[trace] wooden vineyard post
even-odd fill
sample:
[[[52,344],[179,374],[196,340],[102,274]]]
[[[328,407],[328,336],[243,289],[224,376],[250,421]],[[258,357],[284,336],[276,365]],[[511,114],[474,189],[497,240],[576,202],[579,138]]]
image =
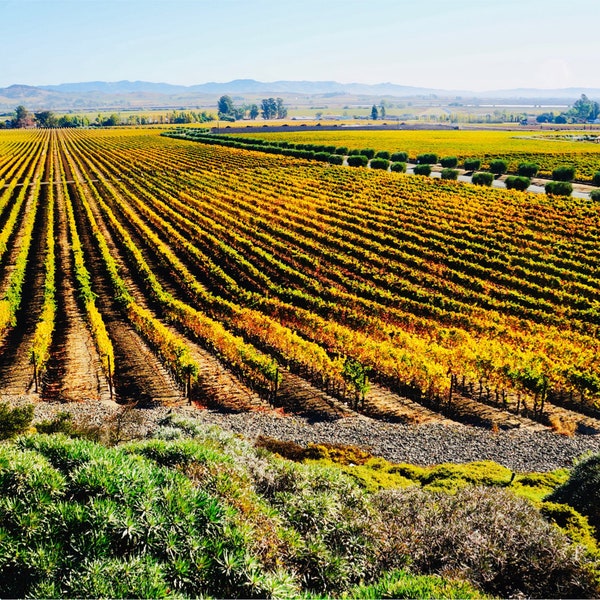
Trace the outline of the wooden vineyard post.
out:
[[[110,357],[108,354],[107,357],[108,373],[108,377],[109,391],[111,400],[113,399],[113,395],[112,374],[112,370]]]
[[[191,369],[188,369],[187,376],[187,388],[186,392],[188,403],[190,406],[191,404]]]
[[[32,354],[34,378],[35,393],[38,393],[38,375],[37,368],[36,355],[34,351]]]

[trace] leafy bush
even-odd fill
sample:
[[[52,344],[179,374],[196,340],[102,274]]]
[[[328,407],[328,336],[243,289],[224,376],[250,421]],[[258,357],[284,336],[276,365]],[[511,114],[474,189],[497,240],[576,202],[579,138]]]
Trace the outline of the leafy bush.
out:
[[[532,162],[523,162],[518,165],[518,174],[519,176],[531,178],[536,176],[538,172],[539,168],[537,164]]]
[[[489,168],[491,172],[497,175],[501,175],[505,173],[508,168],[508,164],[506,160],[500,159],[495,159],[490,162]]]
[[[370,148],[365,148],[361,150],[360,149],[360,154],[367,157],[369,159],[370,159],[374,158],[375,154],[375,150]]]
[[[349,155],[348,158],[348,165],[352,167],[366,167],[369,161],[368,157],[364,155]]]
[[[440,163],[443,168],[454,169],[458,164],[458,158],[454,156],[450,156],[448,157],[444,157],[440,159]]]
[[[487,186],[491,186],[493,182],[494,178],[493,174],[488,172],[475,172],[472,176],[472,183],[476,185]]]
[[[330,155],[328,152],[322,151],[318,151],[320,152],[315,152],[314,157],[315,160],[322,162],[328,162],[329,160]]]
[[[8,403],[0,403],[0,439],[8,439],[24,432],[30,427],[34,412],[34,408],[32,404],[21,407],[17,407],[11,408]]]
[[[459,171],[455,169],[451,168],[444,168],[441,172],[441,178],[447,180],[456,180],[458,179]]]
[[[569,196],[572,194],[573,188],[572,184],[567,181],[550,181],[545,184],[545,191],[547,195],[564,196]]]
[[[583,515],[588,517],[590,524],[600,533],[600,453],[591,456],[575,465],[568,480],[547,497],[548,501],[570,505]]]
[[[424,154],[419,154],[417,157],[417,162],[422,165],[425,164],[435,164],[438,162],[438,158],[437,154],[433,153],[422,153]]]
[[[543,597],[581,597],[594,596],[600,591],[594,583],[592,574],[588,572],[584,557],[557,528],[546,522],[532,505],[500,488],[467,487],[459,490],[453,495],[429,492],[413,487],[400,490],[390,490],[378,493],[373,502],[381,513],[381,555],[386,562],[385,569],[403,568],[406,558],[410,557],[412,571],[424,573],[449,573],[473,583],[486,592],[503,597],[524,596]]]
[[[590,193],[590,198],[591,200],[596,202],[600,202],[600,190],[592,190]]]
[[[405,163],[408,162],[409,157],[407,152],[396,152],[391,154],[390,160],[394,162],[401,162]]]
[[[348,594],[349,598],[370,600],[391,598],[400,599],[429,598],[460,599],[469,599],[484,598],[484,595],[471,585],[465,582],[449,580],[436,575],[416,575],[400,570],[386,574],[374,584],[360,586],[352,589]]]
[[[372,169],[388,170],[389,166],[389,160],[382,158],[374,158],[373,160],[372,158],[370,165]]]
[[[431,174],[431,166],[428,164],[416,164],[413,171],[415,175],[419,175],[428,176]]]
[[[464,161],[463,165],[465,170],[470,171],[476,171],[481,168],[481,161],[480,159],[472,158],[466,158]]]
[[[571,166],[559,166],[552,171],[552,180],[560,182],[569,182],[573,180],[575,176],[575,168]]]
[[[515,189],[521,191],[527,190],[531,183],[531,181],[528,177],[522,176],[508,176],[505,181],[506,189]]]
[[[386,151],[379,151],[375,154],[375,158],[377,158],[384,159],[389,161],[390,159],[390,152]]]
[[[397,172],[404,173],[406,172],[406,162],[392,162],[390,166],[390,170],[393,172]]]
[[[340,154],[330,154],[328,160],[329,163],[333,165],[341,165],[343,164],[344,156]]]
[[[68,439],[60,435],[21,438],[18,448],[6,448],[0,458],[0,527],[3,533],[0,543],[0,593],[3,597],[48,596],[52,597],[141,596],[163,595],[167,589],[185,596],[264,596],[265,576],[278,578],[276,573],[261,572],[259,563],[247,553],[249,533],[239,528],[230,509],[177,471],[160,466],[141,456],[103,447],[88,441]]]
[[[344,146],[340,146],[335,149],[335,154],[344,156],[348,154],[348,148]]]

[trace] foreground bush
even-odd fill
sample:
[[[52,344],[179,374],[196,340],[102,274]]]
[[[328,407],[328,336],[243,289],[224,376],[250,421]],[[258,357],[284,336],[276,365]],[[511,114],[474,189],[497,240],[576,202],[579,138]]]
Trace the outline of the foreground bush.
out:
[[[523,162],[518,165],[518,174],[519,176],[531,178],[536,176],[538,172],[539,168],[537,164],[532,162]]]
[[[404,173],[406,172],[406,162],[392,162],[390,166],[390,170],[393,172],[397,172]]]
[[[531,183],[531,181],[528,177],[522,176],[508,176],[505,181],[506,189],[515,189],[521,191],[527,190]]]
[[[34,410],[33,405],[28,405],[21,407],[16,407],[12,408],[6,403],[0,403],[0,439],[8,439],[26,431],[29,427],[33,418]]]
[[[465,170],[470,171],[476,171],[481,168],[481,161],[480,159],[472,158],[466,158],[464,161],[463,165]]]
[[[564,196],[569,196],[572,194],[573,188],[572,184],[567,181],[550,181],[545,184],[545,191],[547,195]]]
[[[590,198],[592,201],[599,202],[600,200],[600,190],[592,190],[590,193]]]
[[[408,162],[409,157],[407,152],[396,152],[391,154],[390,160],[393,162],[400,162],[404,163]]]
[[[389,168],[389,164],[390,164],[389,160],[382,158],[374,158],[373,160],[372,158],[370,165],[372,169],[375,169],[386,170]]]
[[[366,167],[369,161],[368,157],[364,155],[350,155],[347,160],[349,166],[354,167]]]
[[[574,468],[568,480],[547,497],[549,501],[570,505],[583,515],[587,516],[590,523],[595,529],[600,540],[600,455],[596,454],[577,464]]]
[[[193,485],[190,480],[174,470],[162,467],[140,456],[127,455],[123,450],[108,449],[88,441],[68,439],[61,435],[47,436],[40,435],[24,439],[19,447],[2,447],[0,456],[0,596],[6,597],[162,597],[174,592],[188,596],[211,595],[221,597],[262,595],[279,580],[286,584],[285,577],[260,571],[258,562],[247,553],[248,533],[237,526],[232,512],[214,496]]]
[[[472,183],[476,185],[487,186],[491,186],[493,182],[494,178],[493,173],[483,172],[477,172],[472,175]]]
[[[552,180],[560,182],[569,182],[573,180],[575,176],[575,168],[570,166],[560,166],[552,171]]]
[[[491,161],[489,166],[490,172],[497,175],[501,175],[505,173],[508,168],[508,164],[506,160],[500,159],[496,159]]]
[[[436,164],[438,160],[438,158],[437,154],[433,153],[422,153],[417,156],[417,162],[422,165],[425,164]]]
[[[409,556],[412,570],[423,573],[449,573],[472,582],[485,591],[503,597],[522,595],[536,597],[588,597],[598,593],[592,574],[588,572],[582,550],[571,545],[566,537],[542,518],[533,506],[502,489],[469,487],[458,490],[455,495],[427,492],[417,488],[383,491],[375,497],[375,504],[381,513],[386,533],[381,535],[385,546],[381,554],[387,558],[387,569],[402,568],[405,557]]]
[[[458,158],[454,156],[450,156],[448,157],[444,157],[440,159],[440,163],[443,168],[455,169],[458,164]]]
[[[430,165],[428,164],[416,164],[413,171],[415,175],[429,176],[430,175],[432,170]]]
[[[449,168],[444,168],[441,172],[441,178],[447,180],[456,180],[458,179],[459,171],[455,169]]]

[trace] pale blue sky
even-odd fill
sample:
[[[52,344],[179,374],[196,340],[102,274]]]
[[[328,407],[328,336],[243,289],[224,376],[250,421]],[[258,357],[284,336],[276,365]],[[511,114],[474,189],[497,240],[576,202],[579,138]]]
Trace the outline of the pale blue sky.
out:
[[[105,81],[140,80],[188,85],[241,78],[262,80],[330,80],[366,83],[391,82],[395,84],[478,91],[522,87],[600,87],[600,0],[132,0],[0,0],[0,88],[16,83],[37,85],[99,80]]]

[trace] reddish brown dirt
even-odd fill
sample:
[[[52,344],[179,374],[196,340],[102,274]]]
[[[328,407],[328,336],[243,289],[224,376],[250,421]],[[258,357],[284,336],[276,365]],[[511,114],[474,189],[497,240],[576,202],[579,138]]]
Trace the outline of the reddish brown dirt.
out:
[[[110,391],[107,378],[103,374],[99,356],[82,310],[77,300],[77,291],[74,279],[74,269],[62,185],[56,185],[56,211],[55,230],[56,234],[57,296],[57,308],[55,332],[51,352],[51,357],[44,379],[43,399],[68,402],[90,399],[110,401]]]

